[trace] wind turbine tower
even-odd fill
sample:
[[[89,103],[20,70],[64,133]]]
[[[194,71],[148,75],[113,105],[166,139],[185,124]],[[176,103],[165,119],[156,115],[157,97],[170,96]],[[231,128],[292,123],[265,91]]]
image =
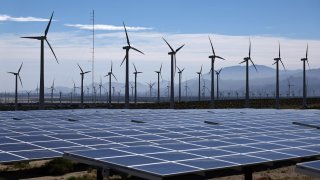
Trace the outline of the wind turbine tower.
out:
[[[84,75],[91,72],[92,71],[88,71],[84,72],[78,63],[78,66],[81,72],[80,71],[81,79],[81,107],[83,107],[83,94],[84,96],[83,92],[84,94],[83,85]]]
[[[180,69],[178,66],[177,69],[178,67],[179,81],[179,97],[178,101],[181,102],[181,86],[182,72],[184,71],[184,67],[183,69]]]
[[[135,71],[133,74],[135,75],[134,90],[135,90],[134,95],[134,102],[136,105],[137,101],[137,75],[143,72],[138,72],[135,65],[133,64]]]
[[[20,65],[20,67],[17,73],[13,72],[7,72],[14,75],[15,77],[15,110],[18,110],[18,78],[19,78],[21,85],[22,86],[23,86],[22,83],[21,76],[20,78],[20,73],[23,63]]]
[[[199,78],[198,83],[198,101],[200,101],[201,93],[201,83],[202,69],[202,65],[201,68],[199,72],[195,72],[197,73],[199,77],[197,78]]]
[[[250,93],[249,88],[249,62],[250,60],[257,72],[257,69],[251,58],[251,40],[249,40],[249,56],[244,58],[244,61],[243,61],[239,64],[246,63],[246,85],[245,100],[245,107],[248,108],[249,108],[250,104],[249,106],[249,91]]]
[[[215,60],[216,58],[220,59],[225,60],[225,59],[221,57],[216,55],[214,50],[212,42],[210,38],[210,36],[208,36],[210,43],[212,51],[212,55],[209,56],[209,57],[211,60],[211,100],[210,98],[211,103],[211,107],[214,108],[214,73],[215,71],[214,66]]]
[[[307,43],[306,56],[306,57],[301,59],[302,62],[303,60],[303,108],[306,108],[307,106],[307,86],[306,82],[307,84],[306,79],[306,61],[310,69],[310,66],[308,60],[308,45]]]
[[[160,103],[160,75],[162,80],[162,76],[161,72],[162,68],[162,63],[159,70],[160,71],[154,71],[157,73],[158,83],[157,99],[157,102]]]
[[[40,40],[41,44],[40,49],[40,85],[39,102],[39,109],[43,109],[44,107],[44,41],[46,41],[54,56],[57,63],[59,64],[59,63],[55,54],[48,40],[47,41],[47,36],[51,23],[54,12],[52,12],[52,14],[48,24],[45,30],[44,36],[21,37],[23,38]]]
[[[167,54],[171,56],[171,82],[170,89],[171,87],[170,100],[170,108],[173,109],[174,107],[174,78],[176,70],[176,53],[183,47],[185,46],[183,45],[181,46],[175,50],[171,47],[169,43],[163,38],[163,39],[169,47],[171,51]]]
[[[123,24],[126,36],[127,44],[127,46],[124,46],[123,49],[126,50],[126,54],[121,64],[122,65],[124,61],[126,61],[126,65],[125,78],[125,108],[129,108],[129,50],[132,49],[142,54],[144,54],[143,52],[131,46],[128,35],[124,22]]]
[[[275,62],[274,61],[273,65],[276,64],[276,106],[275,104],[276,109],[279,109],[280,108],[279,101],[279,97],[280,99],[279,94],[279,63],[280,61],[282,65],[285,70],[285,67],[283,63],[281,58],[280,43],[279,44],[279,56],[276,58],[274,58]]]

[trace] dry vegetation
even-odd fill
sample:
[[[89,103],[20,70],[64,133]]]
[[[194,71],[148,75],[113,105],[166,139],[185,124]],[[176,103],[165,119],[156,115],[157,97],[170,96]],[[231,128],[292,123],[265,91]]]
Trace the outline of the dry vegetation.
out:
[[[35,161],[27,163],[17,163],[9,165],[0,165],[0,180],[14,180],[18,179],[39,180],[96,180],[96,170],[95,170],[88,166],[82,165],[77,164],[70,161],[59,158],[54,160]],[[290,166],[286,167],[254,173],[253,176],[255,180],[316,180],[315,178],[296,173],[294,169],[296,166]],[[233,176],[230,176],[218,178],[215,178],[215,180],[235,180],[244,179],[243,175],[237,175]],[[114,175],[109,179],[114,180],[122,180],[121,176]],[[138,180],[139,178],[129,176],[125,179],[132,180]]]

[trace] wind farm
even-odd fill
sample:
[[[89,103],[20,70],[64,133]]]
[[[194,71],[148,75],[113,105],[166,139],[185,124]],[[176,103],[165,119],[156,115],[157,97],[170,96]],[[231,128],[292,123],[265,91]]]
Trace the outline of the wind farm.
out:
[[[320,163],[319,121],[320,109],[320,37],[318,20],[320,3],[315,0],[311,0],[307,3],[287,0],[262,2],[215,2],[207,0],[199,2],[156,1],[152,2],[116,2],[103,1],[79,2],[75,0],[37,4],[35,0],[15,2],[4,1],[0,8],[0,85],[0,179],[24,179],[28,178],[43,179],[159,179],[237,179],[305,179],[320,178],[320,167],[308,168],[309,163]],[[45,30],[39,37],[40,29]],[[296,9],[303,12],[297,14]]]

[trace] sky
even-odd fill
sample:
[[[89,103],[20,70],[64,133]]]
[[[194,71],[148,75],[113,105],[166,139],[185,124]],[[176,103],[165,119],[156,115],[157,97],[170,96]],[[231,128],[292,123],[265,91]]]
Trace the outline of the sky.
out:
[[[177,66],[184,69],[183,80],[195,78],[202,64],[206,74],[210,69],[210,61],[207,57],[212,54],[208,38],[210,34],[217,55],[224,57],[227,61],[216,61],[216,68],[238,65],[248,54],[249,38],[252,42],[252,58],[255,63],[261,65],[272,66],[273,60],[278,54],[278,42],[281,42],[281,52],[283,61],[287,69],[302,69],[302,64],[300,59],[305,56],[307,43],[309,44],[309,61],[311,68],[320,68],[320,0],[270,0],[266,1],[246,0],[227,0],[223,1],[213,0],[203,0],[199,1],[191,0],[184,1],[180,0],[130,0],[113,1],[109,0],[98,0],[86,1],[82,0],[54,1],[32,0],[0,0],[0,63],[0,91],[14,91],[14,77],[7,71],[17,71],[21,63],[24,63],[21,72],[23,86],[19,90],[26,90],[35,89],[39,83],[40,49],[40,41],[19,38],[23,36],[36,36],[43,35],[51,14],[54,10],[53,20],[48,35],[48,39],[58,58],[60,64],[57,64],[49,48],[45,44],[45,86],[49,87],[55,79],[55,86],[73,86],[72,81],[80,85],[80,77],[77,62],[81,65],[84,70],[92,70],[92,25],[91,15],[93,9],[95,13],[95,69],[94,78],[97,83],[101,82],[106,83],[108,79],[104,77],[110,69],[111,60],[113,64],[113,70],[119,82],[124,82],[125,72],[124,66],[119,66],[126,52],[121,48],[126,45],[125,35],[122,24],[124,21],[127,27],[131,45],[145,53],[145,55],[130,50],[130,80],[133,80],[133,67],[131,63],[135,63],[138,70],[143,72],[138,78],[139,82],[144,83],[157,80],[155,71],[163,64],[163,79],[168,80],[170,76],[170,57],[167,53],[169,49],[161,37],[165,37],[175,49],[184,44],[186,45],[177,54]],[[85,78],[85,84],[90,84],[93,76],[89,73]]]

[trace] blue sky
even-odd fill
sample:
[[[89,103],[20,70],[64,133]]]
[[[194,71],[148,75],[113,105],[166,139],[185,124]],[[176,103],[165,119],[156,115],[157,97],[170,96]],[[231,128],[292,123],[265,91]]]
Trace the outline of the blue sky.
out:
[[[169,79],[169,57],[167,53],[168,49],[160,37],[164,36],[175,47],[185,43],[186,47],[177,56],[178,66],[186,68],[185,79],[195,78],[195,73],[202,64],[209,65],[210,48],[207,35],[213,35],[214,45],[218,54],[230,60],[226,62],[221,62],[217,67],[237,65],[248,52],[248,40],[250,36],[253,44],[253,58],[257,64],[272,66],[272,60],[277,54],[277,44],[279,39],[282,45],[284,62],[289,69],[299,69],[301,65],[299,59],[304,56],[307,42],[310,47],[310,64],[315,68],[319,68],[320,64],[317,60],[320,56],[319,50],[320,46],[320,0],[270,0],[266,1],[248,0],[227,0],[223,1],[211,0],[192,1],[172,0],[138,0],[134,1],[124,0],[120,1],[102,0],[87,1],[81,0],[54,1],[32,0],[1,0],[0,13],[0,58],[4,63],[0,68],[0,81],[11,83],[12,77],[4,73],[8,71],[15,71],[24,60],[24,89],[31,89],[37,85],[39,70],[39,42],[20,39],[19,36],[39,35],[43,33],[51,13],[54,9],[54,21],[48,34],[48,38],[58,57],[60,64],[55,64],[53,57],[48,48],[45,48],[46,70],[46,86],[49,86],[54,78],[60,86],[68,86],[73,79],[79,79],[75,64],[79,63],[86,69],[91,69],[90,52],[91,43],[89,30],[79,28],[80,24],[83,28],[91,24],[90,13],[94,8],[96,24],[104,25],[96,31],[96,81],[108,71],[111,60],[114,62],[119,82],[124,82],[124,74],[123,67],[119,67],[124,54],[122,47],[125,43],[125,37],[121,26],[124,20],[129,28],[129,36],[132,44],[137,48],[145,52],[145,57],[132,51],[131,60],[145,73],[141,78],[142,83],[151,81],[155,76],[154,72],[163,62],[164,66],[164,78]],[[1,87],[0,91],[13,89],[10,87]],[[105,25],[110,25],[118,30],[111,30]],[[85,83],[90,83],[89,76]],[[204,71],[210,71],[206,67]]]

